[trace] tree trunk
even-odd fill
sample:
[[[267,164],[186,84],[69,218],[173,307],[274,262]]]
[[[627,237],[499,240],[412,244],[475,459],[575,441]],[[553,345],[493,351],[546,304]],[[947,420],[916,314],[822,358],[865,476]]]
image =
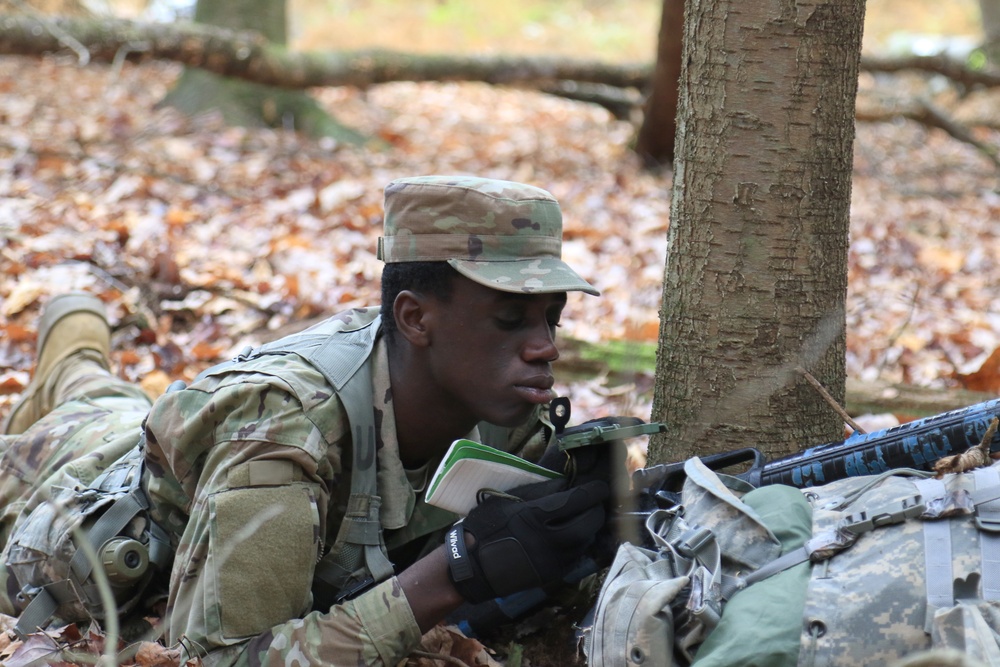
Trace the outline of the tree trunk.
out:
[[[659,31],[656,63],[651,80],[642,123],[636,138],[635,150],[648,167],[672,164],[674,157],[674,146],[676,130],[676,117],[678,102],[678,86],[681,69],[682,43],[684,28],[684,0],[663,0],[661,22]]]
[[[691,0],[687,6],[674,179],[652,418],[669,424],[669,431],[650,442],[652,463],[753,445],[770,457],[788,453],[804,443],[833,441],[842,437],[844,423],[797,370],[802,367],[823,384],[838,403],[843,404],[845,375],[845,312],[854,112],[864,10],[863,0],[733,2],[725,0]]]
[[[193,115],[211,110],[219,111],[228,124],[249,127],[278,127],[302,132],[311,136],[332,136],[342,141],[359,144],[363,139],[360,135],[336,123],[307,93],[239,79],[226,78],[201,69],[187,69],[161,103],[174,107],[186,114]],[[270,43],[283,46],[286,42],[287,22],[285,0],[198,0],[194,18],[197,23],[222,26],[239,31],[254,31],[261,34]]]
[[[1000,0],[979,0],[979,4],[984,37],[983,49],[991,63],[996,66],[1000,66]]]

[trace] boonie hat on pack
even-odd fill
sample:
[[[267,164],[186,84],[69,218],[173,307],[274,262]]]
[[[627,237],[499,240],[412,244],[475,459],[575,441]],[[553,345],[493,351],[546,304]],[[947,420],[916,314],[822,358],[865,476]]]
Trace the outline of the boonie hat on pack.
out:
[[[385,189],[384,210],[384,236],[379,239],[378,257],[388,263],[424,261],[446,261],[461,274],[479,284],[502,291],[524,293],[580,291],[599,296],[598,291],[561,260],[562,218],[559,204],[549,192],[533,186],[514,182],[465,176],[423,176],[393,180]]]

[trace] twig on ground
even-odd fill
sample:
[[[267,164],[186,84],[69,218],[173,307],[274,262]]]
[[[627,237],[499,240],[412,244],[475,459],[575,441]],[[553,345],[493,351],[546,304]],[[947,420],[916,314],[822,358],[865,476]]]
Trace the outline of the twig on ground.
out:
[[[797,366],[796,371],[804,377],[817,391],[844,421],[857,433],[863,434],[867,432],[851,418],[851,417],[836,401],[815,377],[805,369]]]

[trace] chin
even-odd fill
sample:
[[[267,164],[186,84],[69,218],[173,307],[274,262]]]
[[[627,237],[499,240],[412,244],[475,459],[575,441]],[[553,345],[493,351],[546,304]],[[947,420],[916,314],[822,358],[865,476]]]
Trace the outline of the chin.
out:
[[[506,411],[502,414],[492,414],[482,420],[500,427],[511,428],[521,426],[531,415],[535,408],[534,404],[527,404],[526,407]]]

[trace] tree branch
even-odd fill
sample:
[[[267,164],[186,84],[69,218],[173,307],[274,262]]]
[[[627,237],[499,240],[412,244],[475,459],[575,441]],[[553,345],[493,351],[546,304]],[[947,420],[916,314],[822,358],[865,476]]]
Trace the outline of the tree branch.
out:
[[[968,85],[981,85],[987,87],[993,87],[1000,86],[1000,72],[984,70],[973,70],[960,61],[942,54],[930,56],[879,57],[863,56],[861,60],[861,69],[870,72],[878,72],[895,73],[907,70],[921,71],[935,73],[942,75],[957,83]]]
[[[131,61],[154,59],[169,60],[229,77],[241,78],[269,85],[290,88],[348,85],[362,87],[393,81],[432,81],[459,80],[541,87],[567,81],[640,89],[647,86],[654,67],[650,64],[621,65],[565,58],[441,55],[417,55],[378,50],[347,52],[292,52],[271,44],[257,32],[233,30],[191,22],[157,23],[108,18],[41,17],[11,14],[0,17],[0,54],[39,55],[62,52],[70,45],[79,57],[81,44],[94,61],[110,63],[125,56]],[[893,58],[863,57],[860,68],[874,72],[926,71],[940,74],[966,85],[1000,86],[1000,73],[972,70],[959,61],[942,55]]]
[[[285,88],[301,88],[345,85],[363,87],[394,81],[440,81],[453,80],[480,81],[493,84],[543,85],[565,80],[605,84],[621,88],[640,87],[647,81],[651,67],[644,65],[616,65],[559,58],[439,55],[411,55],[377,50],[353,52],[291,52],[270,43],[257,33],[231,30],[195,23],[146,23],[116,19],[45,19],[9,15],[0,19],[0,54],[39,55],[65,50],[65,41],[55,35],[70,35],[87,48],[93,61],[111,63],[124,54],[129,61],[164,59],[227,76]]]
[[[474,81],[534,88],[550,94],[602,104],[621,120],[629,117],[632,109],[640,106],[653,69],[651,65],[620,65],[564,58],[444,55],[418,55],[376,50],[348,52],[293,52],[269,42],[257,32],[232,30],[193,22],[157,23],[108,18],[49,17],[19,14],[0,16],[0,53],[36,56],[72,50],[80,62],[104,62],[120,68],[122,61],[168,60],[221,75],[289,89],[331,86],[352,86],[362,88],[394,81]],[[862,70],[885,72],[916,70],[938,73],[965,85],[1000,86],[1000,74],[971,70],[959,61],[943,56],[915,56],[899,58],[862,58]],[[871,115],[858,111],[858,120],[881,120],[899,115],[944,130],[957,139],[972,144],[1000,167],[997,150],[976,139],[968,130],[928,103],[916,103],[899,110]]]

